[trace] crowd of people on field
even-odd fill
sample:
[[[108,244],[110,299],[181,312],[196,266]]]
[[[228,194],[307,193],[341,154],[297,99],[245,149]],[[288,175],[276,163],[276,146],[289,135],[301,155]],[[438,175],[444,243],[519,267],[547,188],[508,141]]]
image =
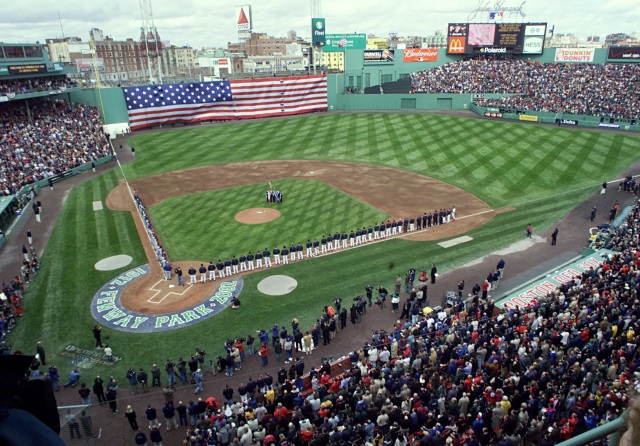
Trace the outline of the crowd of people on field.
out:
[[[164,267],[167,263],[167,256],[154,231],[153,226],[147,212],[145,205],[134,190],[133,195],[134,201],[139,214],[143,222],[148,236],[157,259],[161,266]]]
[[[330,233],[314,240],[308,239],[306,243],[292,243],[288,248],[285,244],[281,250],[277,245],[271,250],[266,247],[262,250],[250,251],[245,255],[235,256],[214,263],[213,259],[207,266],[203,262],[199,267],[192,265],[186,270],[190,280],[189,284],[205,283],[245,272],[263,269],[282,264],[284,265],[336,251],[348,249],[374,241],[380,240],[455,222],[456,218],[456,210],[455,206],[449,209],[434,210],[433,213],[425,213],[421,216],[401,218],[397,220],[391,219],[355,230]],[[159,245],[154,247],[163,268],[165,280],[171,281],[174,273],[177,277],[178,285],[185,286],[182,268],[174,268],[166,259],[166,255]],[[144,219],[150,232],[151,224],[145,214]],[[139,210],[142,202],[136,197]],[[154,235],[151,243],[158,243]]]
[[[581,114],[607,117],[637,119],[640,115],[640,91],[637,86],[640,79],[640,65],[619,63],[601,64],[579,63],[543,63],[511,58],[482,56],[449,63],[411,74],[412,92],[437,94],[450,93],[496,93],[513,94],[497,99],[478,99],[473,102],[481,106],[496,107],[509,110]]]
[[[0,96],[16,94],[25,94],[46,91],[54,91],[64,89],[67,87],[76,87],[78,83],[64,76],[44,76],[42,77],[5,80],[0,81]]]
[[[28,111],[25,102],[12,102],[0,104],[1,115],[0,120],[0,189],[4,195],[14,194],[26,185],[55,175],[83,164],[92,162],[111,154],[107,137],[103,131],[100,115],[97,108],[79,104],[70,105],[66,100],[32,99],[28,103]]]

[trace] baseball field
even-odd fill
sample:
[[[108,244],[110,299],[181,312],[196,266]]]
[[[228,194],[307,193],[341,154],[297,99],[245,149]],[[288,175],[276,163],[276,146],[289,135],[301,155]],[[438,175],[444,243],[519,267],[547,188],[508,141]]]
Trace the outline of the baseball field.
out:
[[[612,133],[425,114],[326,114],[287,119],[236,123],[146,133],[129,139],[138,158],[123,167],[127,180],[144,201],[171,261],[206,262],[239,254],[319,238],[325,233],[365,227],[388,217],[397,219],[456,205],[458,221],[439,232],[389,240],[277,268],[277,273],[293,277],[299,284],[293,292],[282,296],[267,296],[258,291],[257,284],[275,271],[265,270],[244,276],[241,311],[227,310],[201,323],[157,334],[129,333],[104,328],[103,337],[121,360],[107,373],[123,377],[128,366],[145,366],[204,347],[213,356],[222,353],[224,340],[289,322],[296,316],[304,328],[311,326],[324,307],[338,297],[349,298],[364,291],[366,285],[393,287],[393,279],[411,268],[428,270],[434,262],[443,273],[523,237],[528,222],[538,231],[551,226],[594,191],[640,157],[638,137]],[[41,259],[42,268],[30,286],[24,306],[26,314],[9,338],[15,348],[31,349],[39,339],[46,340],[48,361],[57,364],[64,378],[72,366],[56,354],[70,344],[85,348],[93,348],[91,302],[99,288],[122,272],[149,262],[132,212],[107,208],[94,212],[93,202],[104,203],[123,178],[119,172],[113,170],[72,190]],[[261,206],[279,210],[280,218],[261,225],[241,224],[233,218],[240,211]],[[128,266],[112,271],[97,271],[93,264],[107,257],[126,253],[134,259]],[[267,181],[285,193],[283,204],[265,203]],[[466,234],[473,240],[445,249],[436,242]]]

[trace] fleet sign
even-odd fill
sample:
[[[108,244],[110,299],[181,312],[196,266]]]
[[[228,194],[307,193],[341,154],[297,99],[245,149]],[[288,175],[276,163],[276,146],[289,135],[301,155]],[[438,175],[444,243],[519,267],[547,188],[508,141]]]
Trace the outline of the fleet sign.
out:
[[[315,47],[320,46],[324,46],[326,38],[325,23],[325,18],[312,18],[312,45]]]

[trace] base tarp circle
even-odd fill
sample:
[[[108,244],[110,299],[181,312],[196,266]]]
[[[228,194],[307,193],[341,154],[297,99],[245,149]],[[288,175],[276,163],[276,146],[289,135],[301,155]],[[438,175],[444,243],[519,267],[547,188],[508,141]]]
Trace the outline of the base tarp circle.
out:
[[[298,282],[290,276],[282,275],[272,275],[260,281],[257,287],[259,291],[266,295],[275,296],[284,295],[292,292],[297,286]]]

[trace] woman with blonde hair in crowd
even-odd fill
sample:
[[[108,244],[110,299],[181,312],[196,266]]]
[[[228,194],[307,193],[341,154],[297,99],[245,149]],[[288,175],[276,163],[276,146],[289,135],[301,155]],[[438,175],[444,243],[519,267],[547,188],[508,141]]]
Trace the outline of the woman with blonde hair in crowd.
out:
[[[632,400],[627,413],[627,428],[620,440],[619,446],[640,446],[640,398],[637,394]]]

